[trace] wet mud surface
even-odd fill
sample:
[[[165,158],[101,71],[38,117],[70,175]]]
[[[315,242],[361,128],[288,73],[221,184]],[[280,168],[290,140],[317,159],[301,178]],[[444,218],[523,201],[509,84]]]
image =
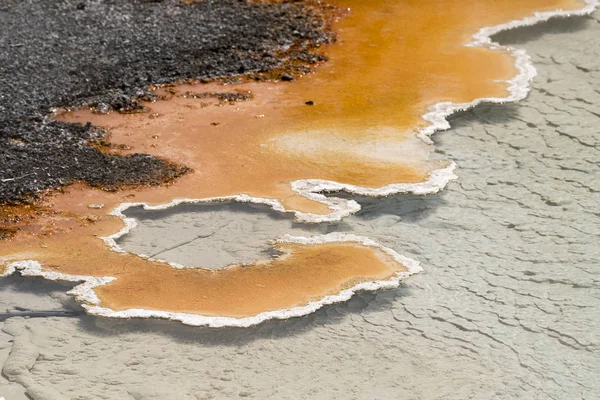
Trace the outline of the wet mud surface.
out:
[[[113,0],[99,2],[82,0],[57,0],[38,2],[7,0],[0,5],[0,164],[0,203],[26,201],[41,190],[59,187],[78,180],[109,189],[123,185],[156,184],[174,179],[187,169],[144,154],[127,155],[107,154],[102,131],[92,127],[46,120],[51,107],[90,105],[102,111],[137,112],[144,106],[138,100],[148,96],[144,89],[147,85],[185,79],[206,79],[225,76],[245,75],[261,79],[291,79],[324,58],[313,49],[331,39],[331,35],[324,31],[324,21],[314,9],[306,7],[305,3],[288,4],[249,3],[230,0],[208,0],[187,5],[179,1]]]

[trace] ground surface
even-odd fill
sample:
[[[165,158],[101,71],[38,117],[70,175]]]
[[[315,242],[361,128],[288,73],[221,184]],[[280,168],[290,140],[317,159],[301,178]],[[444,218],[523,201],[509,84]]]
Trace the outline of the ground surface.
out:
[[[399,290],[358,295],[348,303],[330,307],[304,318],[267,323],[251,329],[197,329],[160,321],[113,321],[87,317],[22,319],[10,317],[2,326],[0,361],[4,366],[0,394],[10,399],[22,399],[25,385],[34,399],[214,399],[226,398],[318,399],[599,399],[600,333],[597,315],[600,304],[599,238],[600,232],[600,145],[598,132],[600,124],[600,12],[593,17],[556,21],[502,35],[503,40],[527,48],[539,70],[530,98],[516,105],[483,106],[453,118],[453,129],[434,138],[441,157],[457,160],[459,179],[439,195],[423,197],[399,196],[376,200],[362,199],[363,212],[328,230],[348,230],[368,237],[422,262],[425,272],[408,280]],[[56,284],[13,278],[2,283],[0,302],[6,308],[22,307],[55,309],[72,308],[60,293],[66,289]],[[287,231],[290,221],[257,217],[252,213],[240,219],[264,236]],[[230,252],[234,258],[247,253],[238,247]],[[246,230],[239,238],[243,243],[249,235]],[[239,229],[234,229],[222,228],[234,236]]]
[[[145,96],[143,89],[146,85],[195,78],[201,79],[242,74],[280,78],[285,71],[273,72],[285,65],[291,66],[293,75],[322,57],[309,51],[329,38],[323,31],[323,21],[312,11],[300,5],[257,4],[230,0],[209,0],[188,5],[176,0],[155,1],[147,0],[73,0],[31,1],[7,0],[0,4],[0,151],[0,202],[24,200],[43,189],[59,187],[74,180],[84,180],[91,184],[107,187],[126,184],[159,183],[180,175],[184,170],[146,155],[135,155],[130,157],[108,156],[85,142],[101,143],[102,133],[98,129],[48,121],[46,117],[51,107],[91,104],[101,110],[116,109],[127,112],[136,111],[142,104],[129,96]]]

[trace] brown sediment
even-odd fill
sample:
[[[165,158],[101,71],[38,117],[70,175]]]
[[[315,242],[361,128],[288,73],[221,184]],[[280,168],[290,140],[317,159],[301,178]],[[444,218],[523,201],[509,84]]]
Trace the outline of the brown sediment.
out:
[[[293,82],[189,83],[154,89],[161,99],[147,104],[148,112],[135,114],[97,114],[85,109],[55,115],[58,120],[93,124],[107,129],[120,154],[145,152],[191,168],[191,172],[170,185],[109,193],[77,184],[46,200],[46,206],[59,214],[45,214],[14,237],[0,251],[0,257],[34,250],[35,258],[48,267],[66,274],[118,277],[116,281],[97,290],[103,305],[118,309],[131,307],[234,316],[302,304],[316,297],[334,293],[350,282],[378,279],[397,270],[397,265],[381,259],[373,249],[349,244],[307,246],[289,245],[292,255],[281,260],[212,273],[202,270],[178,270],[133,256],[113,253],[96,237],[114,233],[122,227],[122,221],[106,214],[124,200],[160,205],[176,198],[206,198],[243,194],[277,200],[289,209],[320,214],[331,212],[326,206],[302,197],[291,190],[291,181],[306,179],[322,179],[364,187],[380,187],[388,184],[424,182],[431,171],[445,164],[428,158],[430,149],[414,133],[427,123],[421,119],[428,107],[440,101],[466,103],[482,97],[503,97],[508,94],[506,81],[516,74],[513,57],[506,53],[464,46],[480,28],[526,17],[536,11],[581,8],[580,0],[441,1],[333,0],[334,5],[351,9],[347,16],[333,25],[338,34],[338,44],[326,46],[329,62],[316,68],[315,72]],[[221,101],[238,93],[251,93],[251,101]],[[201,291],[210,292],[210,301],[197,298]],[[90,209],[88,204],[103,203],[103,209]],[[257,290],[261,278],[270,284]]]
[[[36,222],[43,215],[49,216],[58,213],[53,211],[42,205],[36,204],[22,204],[18,205],[2,204],[0,206],[0,240],[6,240],[12,238],[20,229],[25,228],[25,229]]]

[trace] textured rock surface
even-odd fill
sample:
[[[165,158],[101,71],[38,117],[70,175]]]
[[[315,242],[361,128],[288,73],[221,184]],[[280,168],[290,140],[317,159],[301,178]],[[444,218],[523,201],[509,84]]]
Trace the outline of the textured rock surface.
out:
[[[435,136],[440,155],[458,161],[460,179],[439,195],[424,197],[401,196],[384,199],[362,199],[363,212],[330,229],[353,230],[422,262],[425,272],[408,280],[399,290],[357,295],[349,302],[324,309],[306,318],[267,323],[250,329],[197,329],[163,321],[113,321],[87,317],[31,319],[12,318],[4,322],[0,356],[8,358],[3,380],[26,368],[36,390],[35,399],[50,399],[56,392],[69,399],[205,399],[215,398],[332,399],[455,399],[478,398],[513,399],[599,399],[600,335],[597,313],[600,306],[600,250],[599,145],[600,108],[600,12],[591,17],[553,22],[501,35],[508,44],[524,38],[539,72],[530,97],[517,105],[483,106],[453,118],[453,130]],[[263,219],[274,231],[287,229],[288,221]],[[14,292],[0,291],[0,302],[16,304]],[[19,387],[0,381],[0,395]],[[39,296],[57,287],[38,282]],[[40,353],[32,365],[31,354]]]
[[[156,184],[169,180],[185,172],[153,157],[139,154],[127,157],[106,154],[87,144],[105,145],[97,128],[49,121],[45,118],[51,108],[88,104],[104,111],[113,109],[132,113],[144,107],[137,99],[149,96],[143,89],[150,84],[165,83],[183,79],[198,79],[247,74],[280,78],[281,73],[300,73],[323,57],[310,50],[331,38],[323,29],[323,21],[316,13],[301,4],[262,4],[233,0],[207,0],[188,5],[178,0],[57,0],[35,1],[3,0],[0,4],[0,142],[0,203],[28,200],[30,196],[44,189],[60,187],[76,180],[83,180],[94,186],[108,187],[132,184]]]

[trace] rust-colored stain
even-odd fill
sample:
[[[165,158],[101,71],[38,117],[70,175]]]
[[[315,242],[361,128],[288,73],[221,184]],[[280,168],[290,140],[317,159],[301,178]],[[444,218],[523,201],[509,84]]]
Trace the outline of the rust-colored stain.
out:
[[[431,171],[446,164],[428,159],[430,148],[416,137],[415,132],[426,124],[421,118],[428,107],[440,101],[469,102],[477,98],[508,95],[505,81],[515,75],[514,60],[509,54],[464,46],[480,28],[523,18],[537,11],[581,8],[583,2],[572,0],[401,0],[333,0],[333,5],[350,9],[346,16],[333,24],[339,40],[323,49],[330,61],[315,68],[314,72],[291,82],[192,83],[152,88],[163,98],[148,104],[149,112],[136,114],[96,114],[89,110],[57,113],[56,120],[93,124],[108,129],[110,142],[125,145],[123,153],[145,152],[190,167],[193,171],[169,185],[109,193],[77,184],[43,200],[46,211],[27,224],[11,239],[1,242],[0,260],[18,260],[24,253],[51,269],[67,274],[117,277],[116,281],[96,289],[103,306],[115,309],[140,308],[214,315],[243,316],[300,305],[359,282],[388,278],[404,268],[372,248],[350,243],[312,245],[282,245],[285,257],[243,267],[237,266],[215,272],[198,269],[176,270],[165,264],[113,252],[98,238],[121,230],[123,221],[107,213],[125,200],[159,205],[175,198],[202,198],[243,194],[278,200],[288,209],[320,214],[329,213],[328,207],[295,194],[289,184],[298,179],[323,179],[365,187],[378,187],[392,183],[425,181]],[[225,101],[214,93],[246,93],[252,98],[239,101]],[[104,203],[103,209],[89,209],[88,204]]]

